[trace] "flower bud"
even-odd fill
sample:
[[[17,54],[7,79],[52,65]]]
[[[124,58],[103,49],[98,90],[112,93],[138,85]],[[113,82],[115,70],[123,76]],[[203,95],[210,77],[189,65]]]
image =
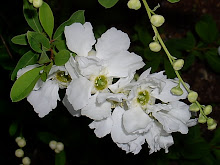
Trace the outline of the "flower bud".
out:
[[[129,0],[127,4],[128,8],[136,10],[140,9],[141,5],[140,1],[138,0]]]
[[[36,8],[38,8],[42,6],[43,2],[43,0],[33,0],[33,6]]]
[[[25,156],[24,155],[24,151],[21,149],[17,149],[15,152],[15,156],[20,158],[21,157]]]
[[[33,0],[29,0],[30,3],[33,3]]]
[[[207,121],[205,117],[200,113],[199,115],[198,122],[201,123],[206,123],[206,121]]]
[[[54,140],[53,140],[49,142],[49,147],[53,150],[55,150],[57,145],[57,142]]]
[[[198,95],[198,93],[193,91],[192,91],[188,94],[187,98],[188,97],[189,102],[193,103],[197,101]]]
[[[215,121],[212,125],[208,125],[208,130],[212,130],[216,129],[217,125],[217,123]]]
[[[189,111],[196,112],[200,110],[197,104],[196,103],[192,103],[189,108],[191,110]]]
[[[22,137],[17,137],[15,140],[17,144],[19,140],[23,138]]]
[[[214,119],[213,119],[209,117],[207,120],[207,125],[213,125],[215,123]]]
[[[149,45],[150,50],[154,52],[159,52],[161,49],[161,45],[157,42],[151,42]]]
[[[173,95],[180,96],[183,94],[183,90],[178,86],[174,87],[171,89],[171,92]]]
[[[182,59],[177,59],[179,60],[175,60],[175,63],[174,61],[173,66],[174,70],[178,71],[178,70],[182,69],[182,68],[184,64],[184,60]]]
[[[212,111],[212,106],[211,105],[207,105],[204,109],[204,113],[205,115],[209,115]]]
[[[31,161],[29,157],[25,157],[22,159],[22,163],[25,165],[30,165],[31,163]]]
[[[64,150],[64,144],[62,142],[58,142],[56,146],[56,149],[60,151]]]
[[[159,27],[165,22],[165,20],[163,16],[162,15],[158,15],[156,14],[151,17],[150,21],[154,26]]]
[[[19,140],[18,141],[17,143],[19,147],[24,148],[22,147],[26,146],[26,142],[24,138],[23,138]]]

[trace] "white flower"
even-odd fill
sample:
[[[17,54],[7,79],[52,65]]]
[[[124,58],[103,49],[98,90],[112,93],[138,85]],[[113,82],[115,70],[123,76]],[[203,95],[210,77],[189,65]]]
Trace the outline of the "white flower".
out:
[[[34,107],[34,111],[40,116],[38,117],[43,117],[49,113],[51,111],[57,107],[57,103],[58,99],[60,102],[60,98],[58,92],[60,88],[62,89],[67,87],[69,84],[71,80],[71,78],[68,73],[67,69],[63,66],[57,66],[53,65],[49,73],[47,79],[44,83],[41,79],[39,79],[34,88],[27,97],[28,102]],[[38,65],[30,65],[24,68],[23,68],[18,71],[17,76],[18,78],[26,72],[34,68],[40,66]]]
[[[128,35],[119,30],[112,28],[107,31],[98,39],[96,45],[95,42],[96,42],[92,29],[91,23],[86,22],[84,25],[77,23],[65,27],[65,34],[68,48],[77,54],[75,58],[75,63],[70,65],[77,68],[78,75],[70,84],[67,89],[66,95],[68,100],[72,105],[74,110],[81,110],[81,114],[91,118],[95,120],[102,120],[109,117],[111,114],[111,110],[112,102],[117,100],[121,100],[125,97],[123,94],[119,95],[110,93],[110,88],[112,84],[113,78],[125,78],[129,76],[132,77],[137,69],[139,69],[144,66],[144,64],[141,57],[133,53],[127,51],[130,45],[130,41]],[[100,101],[100,94],[105,93],[105,99],[101,99],[103,101]],[[95,50],[91,47],[95,44]]]

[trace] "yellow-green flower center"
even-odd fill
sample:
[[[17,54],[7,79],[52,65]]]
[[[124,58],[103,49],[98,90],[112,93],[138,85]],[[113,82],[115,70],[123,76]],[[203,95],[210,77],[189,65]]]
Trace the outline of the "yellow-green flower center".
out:
[[[64,71],[60,71],[56,73],[56,79],[61,82],[66,83],[70,82],[72,80],[69,74],[67,76]]]
[[[148,91],[146,90],[142,91],[141,90],[138,94],[137,98],[137,102],[143,106],[147,104],[149,102],[150,96]]]
[[[103,75],[101,75],[95,78],[95,88],[98,90],[103,90],[107,87],[108,83],[108,82],[107,78]]]

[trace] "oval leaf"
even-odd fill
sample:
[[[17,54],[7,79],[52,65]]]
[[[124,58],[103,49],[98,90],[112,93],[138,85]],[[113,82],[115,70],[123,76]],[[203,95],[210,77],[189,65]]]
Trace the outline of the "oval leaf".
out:
[[[32,32],[28,31],[27,34],[28,42],[33,50],[39,53],[43,52],[42,51],[42,46],[45,50],[49,50],[50,48],[50,44],[49,39],[45,37],[42,33],[36,32]]]
[[[37,9],[33,7],[33,5],[26,0],[23,0],[23,10],[24,16],[28,24],[34,31],[38,32],[42,32],[43,29],[42,28],[40,24],[40,22],[38,16]]]
[[[14,136],[16,133],[18,129],[18,123],[17,122],[13,122],[10,126],[9,128],[9,132],[10,136]]]
[[[39,16],[41,24],[43,28],[50,38],[52,37],[53,30],[54,26],[54,17],[51,9],[49,5],[45,2],[44,1],[42,5],[39,9]]]
[[[67,50],[62,50],[56,54],[55,57],[55,61],[54,59],[55,65],[60,66],[64,65],[69,59],[70,57],[70,52]]]
[[[66,163],[66,156],[65,151],[61,151],[60,153],[56,154],[55,159],[55,165],[65,165]]]
[[[114,6],[119,0],[98,0],[98,1],[102,6],[106,8],[110,8]]]
[[[168,0],[169,2],[174,3],[181,1],[179,0]]]
[[[29,65],[32,65],[36,63],[39,57],[39,55],[31,51],[29,51],[23,55],[18,62],[15,68],[12,73],[11,78],[11,80],[15,80],[17,75],[18,70],[25,67]]]
[[[13,102],[17,102],[27,97],[34,87],[36,83],[40,77],[40,72],[43,68],[43,66],[40,67],[36,68],[35,68],[25,73],[20,77],[17,79],[12,87],[10,95],[11,99]]]
[[[12,38],[11,40],[14,44],[23,45],[27,45],[28,44],[27,39],[27,38],[26,34],[20,34],[22,35],[18,35]]]
[[[65,26],[68,26],[76,22],[78,22],[84,24],[85,22],[84,10],[80,10],[72,14],[70,18],[59,26],[54,34],[53,38],[54,40],[58,40],[58,39],[62,40],[62,35],[64,31]]]
[[[43,49],[39,60],[38,63],[41,64],[42,64],[50,62],[50,60],[47,54],[45,53],[47,52]]]

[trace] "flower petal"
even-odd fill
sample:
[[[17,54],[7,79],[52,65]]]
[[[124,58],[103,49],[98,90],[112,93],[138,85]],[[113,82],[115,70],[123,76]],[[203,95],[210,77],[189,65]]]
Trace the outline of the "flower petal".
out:
[[[89,127],[92,129],[95,129],[94,132],[95,133],[97,137],[101,138],[105,136],[111,132],[111,127],[112,129],[113,122],[111,118],[112,117],[108,117],[108,118],[101,120],[93,121],[90,125],[89,123]]]
[[[127,34],[113,27],[102,34],[101,38],[99,38],[95,46],[97,52],[96,56],[101,59],[109,59],[116,55],[122,51],[127,51],[130,45],[130,40]]]
[[[137,134],[130,134],[125,130],[123,125],[122,123],[122,119],[123,113],[126,111],[120,107],[116,107],[113,112],[112,114],[113,124],[112,130],[111,132],[111,136],[114,142],[117,143],[127,143],[135,139],[140,135]]]
[[[64,105],[70,113],[70,114],[74,116],[79,117],[81,116],[81,110],[74,110],[73,106],[71,104],[67,98],[67,95],[64,96],[66,97],[64,97],[62,102],[63,102]]]
[[[129,133],[131,133],[137,131],[141,129],[145,129],[152,120],[140,107],[136,107],[134,108],[133,108],[124,112],[123,117],[123,123],[125,130]]]
[[[64,32],[66,39],[67,47],[72,51],[76,53],[77,55],[82,56],[88,56],[88,53],[92,48],[96,41],[92,30],[93,29],[91,24],[88,22],[87,22],[83,25],[79,23],[73,23],[72,25],[68,26],[65,27]]]
[[[69,85],[66,90],[66,94],[69,101],[72,105],[75,110],[78,110],[84,107],[88,104],[89,99],[91,96],[92,83],[87,79],[84,77],[80,77],[76,79],[73,79]]]
[[[72,79],[78,78],[79,76],[79,70],[77,66],[77,64],[73,56],[71,55],[69,59],[65,65],[65,67]]]
[[[27,98],[28,102],[33,106],[36,113],[38,113],[39,117],[43,117],[49,113],[52,109],[56,108],[57,104],[57,100],[60,100],[58,92],[59,88],[58,84],[56,82],[49,80],[47,81],[46,81],[40,89],[36,91],[32,91]]]
[[[110,116],[111,114],[111,103],[107,101],[103,102],[105,103],[99,104],[97,101],[97,97],[98,93],[94,94],[96,95],[91,96],[91,97],[88,102],[88,105],[84,106],[86,107],[83,107],[81,111],[82,115],[84,115],[92,119],[97,120],[101,120]]]
[[[120,93],[116,94],[112,93],[99,93],[98,97],[97,98],[98,103],[100,103],[100,104],[106,101],[107,100],[118,102],[122,102],[123,99],[126,99],[126,96],[124,94]]]

